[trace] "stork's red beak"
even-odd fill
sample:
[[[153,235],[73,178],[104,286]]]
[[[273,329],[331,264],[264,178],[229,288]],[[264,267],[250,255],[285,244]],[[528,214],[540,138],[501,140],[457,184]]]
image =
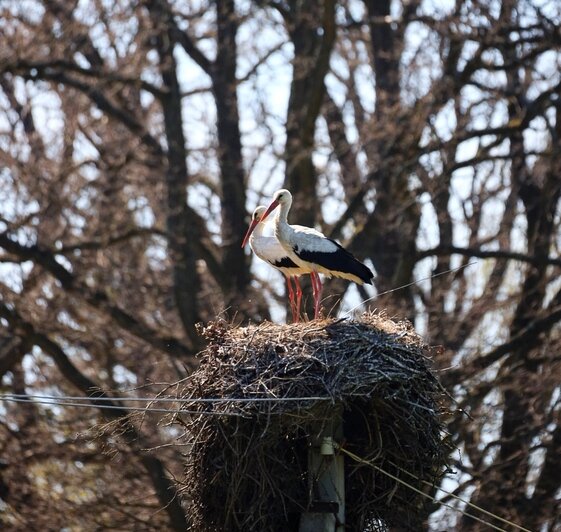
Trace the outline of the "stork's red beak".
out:
[[[261,222],[265,220],[270,214],[279,204],[280,203],[276,200],[274,200],[269,206],[259,221]]]
[[[260,221],[259,219],[253,219],[244,237],[241,248],[242,247],[243,249],[246,245],[253,231]]]
[[[279,204],[279,202],[275,200],[269,206],[261,218],[252,220],[252,221],[244,237],[242,244],[242,248],[245,247],[251,235],[255,228],[258,224],[266,219],[269,215]]]

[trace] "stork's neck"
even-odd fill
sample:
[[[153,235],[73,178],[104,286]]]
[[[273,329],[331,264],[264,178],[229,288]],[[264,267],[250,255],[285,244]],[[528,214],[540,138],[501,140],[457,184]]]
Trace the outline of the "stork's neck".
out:
[[[288,213],[292,204],[288,202],[286,203],[281,203],[279,211],[274,221],[275,226],[275,236],[281,243],[285,243],[289,241],[292,232],[294,232],[292,228],[288,223]]]
[[[250,243],[253,242],[253,239],[262,237],[264,232],[265,227],[265,223],[258,223],[255,228],[250,237]]]
[[[289,211],[290,211],[291,206],[291,202],[281,203],[277,217],[277,220],[281,223],[289,224],[288,223],[288,219],[287,221]]]

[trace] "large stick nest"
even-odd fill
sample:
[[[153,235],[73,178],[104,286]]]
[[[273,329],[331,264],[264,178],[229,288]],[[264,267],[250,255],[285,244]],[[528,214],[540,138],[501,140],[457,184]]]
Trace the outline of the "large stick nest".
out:
[[[371,464],[345,458],[346,512],[348,530],[370,530],[394,527],[416,529],[428,513],[425,498],[385,473],[391,474],[427,494],[443,474],[450,448],[442,428],[440,417],[444,394],[430,367],[430,351],[407,323],[395,322],[377,314],[365,314],[357,321],[326,320],[292,325],[263,324],[236,329],[223,323],[212,323],[202,331],[210,343],[203,353],[199,369],[188,379],[182,398],[262,399],[254,402],[229,401],[186,404],[185,408],[194,413],[186,421],[190,438],[186,464],[185,489],[191,501],[192,530],[201,531],[225,531],[246,530],[277,531],[298,530],[299,515],[306,510],[311,498],[307,468],[307,455],[310,442],[336,409],[343,409],[344,448]],[[325,400],[293,400],[310,397],[329,398]],[[288,401],[262,401],[271,398],[284,398]]]

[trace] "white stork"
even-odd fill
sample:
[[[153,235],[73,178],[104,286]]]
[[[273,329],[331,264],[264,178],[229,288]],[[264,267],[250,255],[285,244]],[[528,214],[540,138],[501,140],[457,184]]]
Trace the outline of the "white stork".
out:
[[[266,210],[266,206],[257,206],[252,215],[252,220],[242,244],[242,248],[246,245],[248,240],[252,250],[259,258],[283,273],[286,279],[290,303],[292,314],[293,322],[299,321],[302,292],[298,277],[299,275],[311,273],[310,268],[300,267],[292,260],[288,256],[286,252],[275,236],[264,236],[265,223],[261,220]],[[292,286],[292,280],[294,281],[295,289]]]
[[[272,202],[264,213],[260,221],[264,221],[274,209],[280,206],[280,212],[275,221],[275,235],[285,251],[289,259],[299,266],[311,272],[312,285],[314,297],[314,318],[318,319],[320,309],[322,285],[319,272],[329,277],[338,277],[350,280],[358,284],[372,284],[373,273],[368,267],[359,261],[339,244],[333,240],[328,238],[320,232],[312,228],[296,225],[289,225],[287,219],[292,203],[292,195],[287,189],[281,189],[275,192]]]

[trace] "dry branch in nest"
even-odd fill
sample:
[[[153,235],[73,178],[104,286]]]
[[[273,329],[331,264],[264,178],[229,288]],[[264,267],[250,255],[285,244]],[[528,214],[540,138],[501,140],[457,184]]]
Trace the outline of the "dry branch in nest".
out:
[[[344,442],[343,448],[425,492],[442,476],[450,449],[440,421],[443,391],[430,369],[430,351],[408,324],[370,313],[355,321],[329,320],[289,325],[264,324],[235,329],[224,323],[212,323],[202,330],[210,344],[203,353],[199,369],[188,379],[182,398],[224,398],[222,402],[186,402],[185,409],[197,412],[185,420],[190,438],[190,449],[186,456],[185,490],[190,498],[193,531],[249,530],[276,531],[297,530],[299,518],[310,502],[307,473],[307,454],[310,440],[332,416],[335,409],[343,409]],[[347,526],[349,530],[370,530],[394,527],[416,529],[427,513],[424,497],[370,465],[346,458],[345,470]],[[255,399],[259,401],[241,402],[233,399]],[[273,397],[287,400],[263,401]]]

